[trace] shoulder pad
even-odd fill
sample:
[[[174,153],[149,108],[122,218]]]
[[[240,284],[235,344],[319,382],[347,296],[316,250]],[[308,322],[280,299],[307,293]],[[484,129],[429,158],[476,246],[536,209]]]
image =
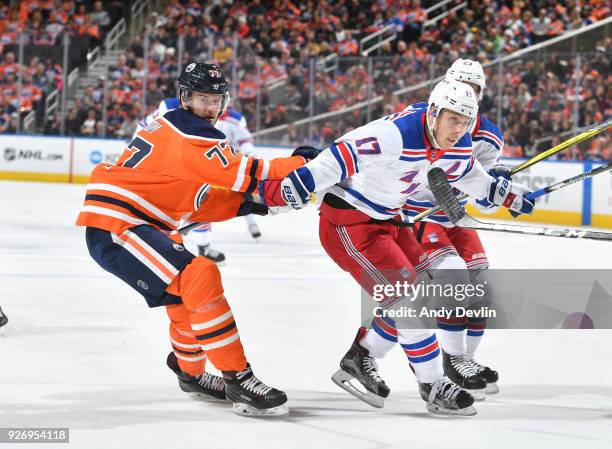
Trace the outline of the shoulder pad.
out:
[[[399,129],[402,139],[404,149],[416,149],[425,148],[424,140],[424,131],[422,123],[422,119],[425,112],[420,110],[413,113],[398,118],[392,121],[395,126]]]

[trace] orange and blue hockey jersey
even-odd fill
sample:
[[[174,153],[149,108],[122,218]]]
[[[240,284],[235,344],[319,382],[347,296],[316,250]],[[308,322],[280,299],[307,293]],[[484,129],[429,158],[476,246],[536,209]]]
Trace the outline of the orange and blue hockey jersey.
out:
[[[76,225],[93,227],[112,232],[119,233],[131,227],[146,224],[163,231],[174,231],[184,222],[206,222],[227,220],[235,216],[244,198],[242,192],[250,193],[256,190],[260,180],[271,178],[282,178],[305,163],[302,157],[279,158],[269,161],[243,155],[230,146],[224,134],[216,129],[208,122],[183,109],[177,109],[152,122],[146,129],[140,131],[123,152],[115,164],[100,164],[93,170],[86,194],[85,201],[77,220]]]

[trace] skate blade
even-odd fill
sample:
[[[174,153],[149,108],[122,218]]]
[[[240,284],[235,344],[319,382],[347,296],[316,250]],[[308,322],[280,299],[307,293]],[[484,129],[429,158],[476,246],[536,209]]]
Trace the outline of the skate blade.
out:
[[[362,391],[350,382],[353,381],[362,387],[360,383],[352,376],[341,369],[334,373],[331,378],[334,383],[355,397],[372,406],[378,408],[384,408],[384,398],[366,390],[367,391]]]
[[[247,404],[241,403],[233,403],[232,412],[240,416],[255,417],[274,418],[287,416],[289,413],[289,408],[285,404],[267,409],[258,409]]]
[[[487,383],[487,386],[485,392],[487,394],[496,394],[500,392],[499,387],[498,387],[496,382],[492,383]]]
[[[426,406],[427,410],[434,414],[444,415],[461,416],[473,416],[477,414],[477,410],[473,406],[469,406],[465,408],[461,409],[450,409],[442,407],[434,403],[427,403]]]
[[[475,401],[484,401],[485,397],[486,389],[474,390],[468,389],[464,389],[473,396]]]

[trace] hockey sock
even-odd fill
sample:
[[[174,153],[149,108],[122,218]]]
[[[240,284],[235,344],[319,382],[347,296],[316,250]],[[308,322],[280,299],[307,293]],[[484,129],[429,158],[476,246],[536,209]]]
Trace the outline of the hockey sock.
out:
[[[466,353],[466,322],[465,318],[452,318],[437,318],[437,325],[438,329],[436,332],[443,350],[447,353],[453,355],[461,355]]]
[[[197,257],[179,274],[168,290],[177,292],[190,314],[189,321],[195,338],[211,362],[221,371],[241,371],[245,369],[247,364],[237,327],[230,307],[224,295],[220,272],[214,263],[203,257]]]
[[[246,221],[248,226],[257,225],[257,223],[256,219],[254,215],[251,214],[249,215],[244,216],[245,221]]]
[[[195,242],[199,246],[206,246],[210,245],[212,238],[212,231],[210,223],[207,223],[202,226],[192,231],[191,235]]]
[[[466,354],[473,357],[482,339],[486,325],[486,319],[475,321],[469,320],[467,324],[466,349]]]
[[[408,359],[414,371],[417,380],[422,383],[433,383],[444,374],[439,346],[435,334],[428,330],[398,329],[398,340]]]
[[[191,313],[186,308],[183,304],[165,306],[171,322],[169,328],[171,344],[179,366],[182,371],[193,376],[199,376],[204,372],[206,360],[206,355],[202,349],[191,328],[190,317]]]
[[[375,317],[372,321],[370,330],[369,328],[360,342],[361,346],[368,350],[370,356],[377,358],[383,358],[395,345],[398,339],[394,321],[388,318],[380,317]]]

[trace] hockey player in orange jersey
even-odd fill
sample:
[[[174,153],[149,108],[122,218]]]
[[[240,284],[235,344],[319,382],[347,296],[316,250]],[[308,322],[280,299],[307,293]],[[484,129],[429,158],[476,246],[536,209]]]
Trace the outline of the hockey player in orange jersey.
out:
[[[224,135],[213,126],[229,102],[228,85],[221,71],[214,65],[192,62],[185,67],[178,79],[180,108],[165,114],[137,134],[114,165],[100,164],[93,170],[77,225],[86,227],[86,240],[90,254],[102,268],[121,278],[145,297],[150,307],[165,306],[170,320],[170,335],[173,351],[168,357],[168,366],[177,374],[181,389],[233,400],[235,412],[248,415],[281,415],[287,413],[285,393],[266,385],[255,377],[247,361],[230,306],[224,295],[220,272],[216,265],[204,257],[197,257],[187,251],[175,230],[186,223],[220,221],[252,213],[267,213],[265,206],[246,200],[244,194],[255,191],[260,180],[285,176],[305,163],[305,157],[295,156],[268,161],[242,155],[229,145]],[[207,357],[223,374],[223,378],[204,372]]]

